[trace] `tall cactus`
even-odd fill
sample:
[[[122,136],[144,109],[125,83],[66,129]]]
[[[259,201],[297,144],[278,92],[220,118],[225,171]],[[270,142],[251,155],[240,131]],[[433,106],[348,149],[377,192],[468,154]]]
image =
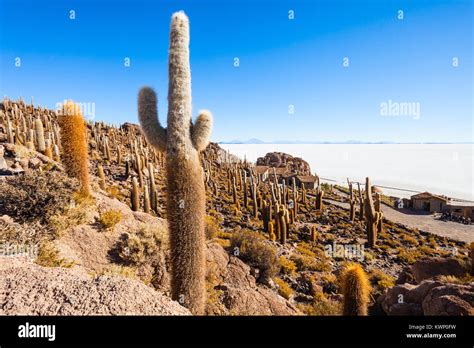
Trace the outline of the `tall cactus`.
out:
[[[372,191],[370,181],[370,180],[367,176],[366,181],[366,192],[364,204],[366,223],[366,228],[368,243],[369,248],[375,248],[377,241],[377,227],[381,219],[381,213],[376,211],[373,201],[372,195]]]
[[[212,124],[212,117],[209,111],[201,111],[196,121],[192,124],[191,95],[191,80],[189,60],[189,20],[183,11],[172,14],[171,22],[169,54],[169,80],[167,129],[162,127],[158,119],[155,93],[151,88],[145,87],[141,89],[138,99],[138,111],[142,129],[149,143],[160,151],[166,151],[167,187],[167,213],[169,224],[172,267],[172,297],[187,307],[195,314],[203,314],[205,305],[205,236],[204,231],[205,201],[205,191],[202,168],[200,164],[199,153],[208,145]]]
[[[62,114],[58,117],[58,121],[60,128],[62,151],[62,161],[69,176],[77,178],[81,184],[81,192],[87,196],[91,193],[90,185],[88,151],[86,128],[85,122],[81,112],[79,106],[72,101],[68,101],[63,106]]]
[[[37,143],[37,148],[39,152],[44,153],[44,152],[46,148],[44,135],[44,131],[43,124],[40,118],[36,118],[38,119],[35,119],[35,128]]]

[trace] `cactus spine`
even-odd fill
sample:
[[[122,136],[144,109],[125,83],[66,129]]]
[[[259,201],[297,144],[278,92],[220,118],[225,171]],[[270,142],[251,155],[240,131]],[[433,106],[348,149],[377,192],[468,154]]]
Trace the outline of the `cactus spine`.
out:
[[[367,275],[359,264],[354,263],[346,266],[342,273],[342,290],[344,298],[343,309],[343,315],[352,316],[363,316],[367,315],[367,309],[369,301],[370,289],[370,284]]]
[[[170,232],[171,264],[171,286],[172,298],[179,301],[195,314],[203,314],[205,305],[205,240],[204,227],[205,205],[205,191],[202,168],[200,164],[199,153],[208,145],[212,124],[212,115],[207,111],[202,111],[193,125],[191,118],[191,78],[189,62],[189,25],[187,16],[182,12],[172,14],[170,34],[169,59],[169,77],[167,130],[159,124],[156,106],[156,96],[153,90],[147,87],[140,89],[138,105],[141,127],[149,143],[160,151],[166,151],[167,186],[168,190],[167,201],[167,210]]]

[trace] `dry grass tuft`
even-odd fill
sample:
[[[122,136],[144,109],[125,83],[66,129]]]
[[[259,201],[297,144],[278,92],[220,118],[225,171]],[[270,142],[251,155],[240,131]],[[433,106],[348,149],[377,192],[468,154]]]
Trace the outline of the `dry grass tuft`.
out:
[[[278,285],[278,293],[283,297],[288,300],[293,296],[294,292],[291,288],[286,282],[279,278],[273,278],[274,282]]]
[[[69,268],[74,265],[74,261],[69,261],[59,256],[59,253],[52,242],[46,241],[39,245],[38,255],[35,262],[39,265],[45,267],[62,267]]]
[[[99,215],[99,221],[105,229],[113,229],[117,223],[118,224],[121,221],[123,216],[121,211],[119,210],[109,210]]]

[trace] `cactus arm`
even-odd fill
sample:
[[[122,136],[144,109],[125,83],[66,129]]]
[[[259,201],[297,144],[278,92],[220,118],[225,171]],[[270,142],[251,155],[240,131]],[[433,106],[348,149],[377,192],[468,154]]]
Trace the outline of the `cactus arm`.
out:
[[[201,110],[198,117],[195,122],[195,123],[191,128],[191,134],[192,142],[194,147],[197,151],[201,151],[205,149],[209,143],[209,139],[212,129],[213,121],[212,114],[207,110]]]
[[[148,87],[144,87],[139,91],[138,102],[138,113],[142,131],[150,144],[162,152],[166,150],[167,134],[166,129],[162,127],[159,121],[157,109],[157,100],[156,95],[152,88]]]

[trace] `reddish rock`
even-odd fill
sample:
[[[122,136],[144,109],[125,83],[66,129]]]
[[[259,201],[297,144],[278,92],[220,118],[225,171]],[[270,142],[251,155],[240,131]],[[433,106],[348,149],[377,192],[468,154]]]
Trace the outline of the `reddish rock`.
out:
[[[304,160],[302,158],[294,157],[288,154],[280,152],[272,152],[267,154],[263,157],[258,157],[256,164],[260,166],[267,166],[279,168],[287,168],[289,171],[297,173],[300,175],[311,175],[311,169],[308,163]]]
[[[212,313],[222,315],[296,315],[301,314],[291,303],[273,291],[264,286],[257,284],[255,279],[251,274],[251,270],[249,266],[236,257],[228,255],[219,243],[211,242],[207,246],[207,258],[208,272],[213,272],[213,278],[218,280],[218,284],[214,285],[214,289],[216,289],[222,293],[219,300],[223,305],[219,313]]]
[[[467,273],[466,269],[462,266],[459,260],[452,258],[448,258],[448,259],[436,257],[432,257],[416,261],[411,267],[412,272],[416,282],[419,283],[423,280],[433,278],[444,275],[450,275],[460,277]]]
[[[423,301],[422,306],[425,315],[452,315],[456,316],[467,315],[474,315],[474,282],[468,285],[450,284],[433,288],[427,295]]]

